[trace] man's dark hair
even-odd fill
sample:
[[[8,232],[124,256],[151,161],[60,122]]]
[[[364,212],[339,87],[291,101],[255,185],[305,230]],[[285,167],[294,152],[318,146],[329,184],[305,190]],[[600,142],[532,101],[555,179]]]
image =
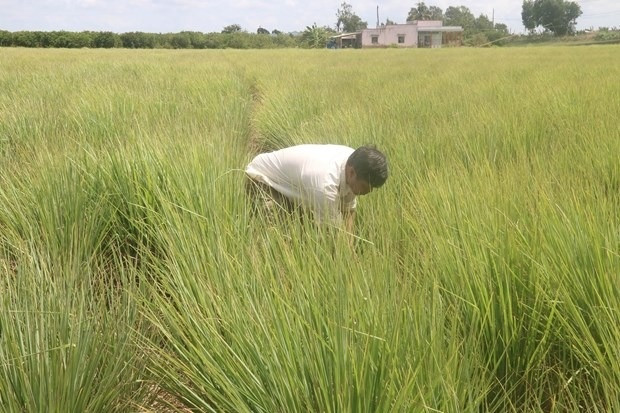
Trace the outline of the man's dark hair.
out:
[[[388,164],[385,155],[373,146],[362,146],[355,150],[349,157],[346,164],[353,167],[356,173],[357,177],[366,181],[373,187],[376,188],[380,187],[384,184],[388,177]]]

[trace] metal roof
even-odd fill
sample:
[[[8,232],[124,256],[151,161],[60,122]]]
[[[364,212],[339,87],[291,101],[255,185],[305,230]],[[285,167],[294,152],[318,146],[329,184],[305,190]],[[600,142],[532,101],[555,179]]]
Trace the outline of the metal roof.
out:
[[[339,38],[342,39],[355,39],[358,34],[361,34],[361,31],[357,31],[359,32],[344,33],[337,35],[330,36],[330,38],[335,39]]]

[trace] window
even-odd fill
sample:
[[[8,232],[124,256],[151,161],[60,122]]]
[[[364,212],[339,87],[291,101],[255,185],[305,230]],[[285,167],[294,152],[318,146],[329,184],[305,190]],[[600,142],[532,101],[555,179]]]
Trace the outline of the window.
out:
[[[374,44],[378,44],[378,35],[372,35],[371,38],[371,43]]]
[[[398,34],[398,43],[400,44],[404,44],[405,42],[405,36],[404,34],[400,34],[399,36]]]

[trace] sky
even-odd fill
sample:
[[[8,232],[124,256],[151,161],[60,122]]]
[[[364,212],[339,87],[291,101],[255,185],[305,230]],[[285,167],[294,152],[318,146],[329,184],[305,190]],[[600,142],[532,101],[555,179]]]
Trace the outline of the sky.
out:
[[[285,32],[301,31],[314,23],[320,26],[335,27],[336,13],[343,0],[111,0],[0,0],[0,30],[17,31],[23,30],[38,31],[64,30],[71,31],[110,31],[118,33],[134,31],[161,33],[186,31],[219,32],[227,25],[238,24],[246,31],[253,32],[262,27],[271,31],[275,29]],[[451,6],[465,6],[476,16],[483,14],[499,23],[505,23],[513,33],[525,32],[521,22],[521,0],[426,0],[426,6],[437,6],[445,10]],[[408,1],[384,0],[347,0],[354,12],[368,23],[368,27],[376,27],[378,5],[379,19],[382,23],[388,18],[397,23],[404,23],[409,10],[417,4],[419,0]],[[620,27],[620,0],[576,0],[584,14],[577,21],[577,30],[604,27]]]

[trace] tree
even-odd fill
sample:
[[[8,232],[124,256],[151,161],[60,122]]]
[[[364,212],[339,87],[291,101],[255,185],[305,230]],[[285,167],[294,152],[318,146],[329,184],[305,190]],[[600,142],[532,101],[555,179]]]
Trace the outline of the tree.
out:
[[[494,28],[495,30],[503,35],[507,35],[509,34],[509,30],[507,25],[502,23],[496,23]]]
[[[474,29],[475,23],[475,17],[467,7],[463,6],[455,7],[452,6],[447,8],[444,14],[444,21],[445,25],[450,26],[459,26],[463,27],[464,33],[466,37],[470,35]]]
[[[265,29],[261,27],[260,26],[257,30],[257,34],[270,34],[269,30]]]
[[[428,6],[423,2],[419,2],[416,7],[411,8],[409,12],[407,17],[407,21],[422,20],[443,20],[443,13],[442,9],[436,6]]]
[[[318,27],[315,22],[312,26],[307,26],[305,30],[302,35],[302,41],[304,45],[310,48],[325,48],[326,44],[329,37],[329,30],[325,27]]]
[[[98,32],[93,35],[93,47],[98,48],[110,48],[119,47],[122,43],[119,35],[112,32]]]
[[[159,46],[157,43],[158,35],[150,33],[136,32],[128,32],[120,35],[121,40],[123,48],[154,48]]]
[[[221,32],[222,33],[228,33],[228,34],[232,33],[241,32],[242,30],[241,26],[238,24],[230,24],[232,25],[225,26]]]
[[[169,40],[170,46],[175,49],[183,49],[192,48],[192,44],[190,34],[187,32],[182,32],[178,33],[172,34]]]
[[[12,45],[20,47],[36,47],[34,32],[22,31],[13,33]]]
[[[4,30],[0,30],[0,47],[4,47],[13,45],[12,33]]]
[[[225,48],[241,49],[245,49],[249,48],[248,43],[249,38],[245,32],[239,31],[235,31],[237,32],[229,33],[225,34],[225,37],[223,41],[223,44]]]
[[[485,33],[479,32],[475,34],[468,40],[468,44],[472,45],[473,46],[481,46],[486,44],[490,42],[489,41],[488,37],[484,34]]]
[[[343,2],[338,10],[336,15],[338,19],[336,25],[337,31],[350,32],[355,32],[367,28],[367,22],[361,20],[361,18],[354,13],[350,4]]]
[[[576,20],[582,13],[580,6],[576,2],[561,0],[524,0],[522,7],[522,20],[525,27],[530,31],[539,26],[553,33],[558,36],[574,33],[575,31]]]
[[[430,16],[430,20],[443,20],[443,12],[441,8],[436,6],[430,6],[429,9]]]
[[[521,15],[523,24],[526,29],[531,32],[536,28],[537,24],[536,20],[534,16],[534,0],[524,0],[522,7],[522,11]]]
[[[485,15],[481,13],[479,17],[475,19],[474,26],[477,31],[486,31],[493,30],[493,24],[489,18]]]

